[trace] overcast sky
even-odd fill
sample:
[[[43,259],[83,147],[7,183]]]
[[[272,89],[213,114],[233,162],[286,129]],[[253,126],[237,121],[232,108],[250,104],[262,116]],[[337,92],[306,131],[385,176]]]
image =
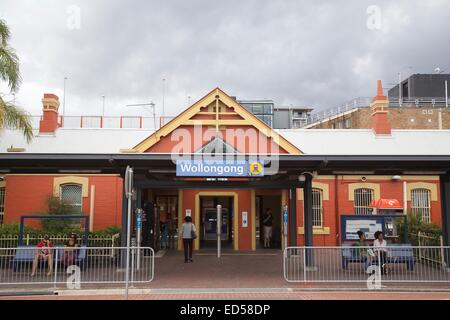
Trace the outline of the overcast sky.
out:
[[[442,0],[366,1],[278,1],[246,0],[232,1],[182,0],[178,1],[58,0],[0,0],[0,18],[6,20],[12,32],[12,44],[20,57],[23,83],[17,95],[17,102],[35,116],[41,113],[41,99],[44,92],[56,93],[63,100],[64,77],[68,77],[66,95],[66,115],[97,114],[102,113],[102,95],[106,95],[106,115],[137,114],[150,115],[146,110],[125,108],[126,103],[156,102],[157,113],[161,114],[163,95],[163,79],[166,79],[165,102],[166,115],[175,115],[188,106],[189,97],[192,103],[217,86],[240,99],[273,99],[277,105],[304,105],[322,109],[335,107],[357,96],[374,96],[376,88],[376,79],[382,79],[385,88],[398,81],[399,71],[405,77],[413,73],[430,73],[437,67],[450,72],[450,44],[448,40],[450,1]]]

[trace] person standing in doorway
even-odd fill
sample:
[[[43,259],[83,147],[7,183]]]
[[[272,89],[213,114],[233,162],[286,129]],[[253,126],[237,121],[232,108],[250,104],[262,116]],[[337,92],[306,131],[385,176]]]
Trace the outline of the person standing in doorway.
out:
[[[182,225],[180,232],[180,236],[183,240],[185,263],[192,262],[193,262],[192,256],[193,244],[193,240],[197,237],[195,225],[192,223],[192,219],[190,216],[186,216],[185,221]]]
[[[268,207],[266,210],[266,213],[263,220],[264,234],[264,248],[270,248],[271,246],[272,235],[273,219],[272,213],[270,209]]]

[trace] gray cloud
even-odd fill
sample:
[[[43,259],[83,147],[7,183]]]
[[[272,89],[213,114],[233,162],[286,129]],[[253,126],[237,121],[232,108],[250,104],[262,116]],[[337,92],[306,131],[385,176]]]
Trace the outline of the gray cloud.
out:
[[[160,112],[162,100],[162,79],[166,78],[166,114],[176,114],[187,106],[189,95],[192,101],[201,97],[214,87],[219,86],[227,92],[243,99],[273,98],[277,104],[309,105],[319,109],[334,107],[355,97],[374,95],[376,80],[383,79],[385,88],[397,80],[399,70],[405,76],[413,73],[429,73],[437,66],[449,71],[450,45],[445,37],[445,31],[450,29],[450,22],[447,18],[450,6],[448,1],[365,1],[225,1],[121,1],[117,0],[75,1],[43,0],[39,1],[3,0],[0,15],[11,27],[14,45],[20,57],[24,82],[18,96],[20,103],[35,115],[40,113],[40,98],[44,92],[54,92],[62,97],[64,75],[70,77],[67,83],[67,114],[97,114],[101,112],[101,96],[106,94],[108,114],[120,114],[140,111],[123,108],[125,104],[154,100]],[[381,10],[382,30],[370,30],[365,23],[369,17],[366,11],[369,5],[377,5]],[[67,10],[73,4],[81,9],[80,30],[70,30],[67,26],[69,15]]]

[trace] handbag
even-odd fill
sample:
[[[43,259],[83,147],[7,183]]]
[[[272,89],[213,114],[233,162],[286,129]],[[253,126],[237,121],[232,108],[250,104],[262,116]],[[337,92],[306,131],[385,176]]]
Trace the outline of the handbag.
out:
[[[192,239],[196,239],[197,237],[196,231],[194,230],[194,226],[191,222],[191,237]]]

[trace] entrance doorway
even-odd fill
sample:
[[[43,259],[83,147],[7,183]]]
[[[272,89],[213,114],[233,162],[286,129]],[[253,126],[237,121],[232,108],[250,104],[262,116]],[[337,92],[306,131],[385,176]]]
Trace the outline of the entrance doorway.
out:
[[[257,196],[256,199],[256,248],[260,249],[264,248],[264,232],[263,221],[267,210],[270,210],[272,212],[273,220],[272,232],[271,247],[273,249],[281,249],[282,245],[282,236],[281,227],[282,223],[281,210],[281,196],[277,195],[264,195],[262,196]]]
[[[233,204],[233,196],[200,196],[200,228],[199,232],[200,248],[215,248],[217,245],[217,205],[222,205],[222,219],[221,242],[222,248],[232,248],[234,236],[233,231],[233,215],[234,211]]]

